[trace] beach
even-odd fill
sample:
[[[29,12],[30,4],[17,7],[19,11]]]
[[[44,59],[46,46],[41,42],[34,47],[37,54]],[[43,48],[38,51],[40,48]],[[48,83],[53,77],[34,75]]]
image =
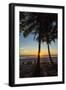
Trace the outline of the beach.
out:
[[[20,62],[19,67],[20,73],[19,74],[20,78],[24,78],[25,77],[26,78],[31,77],[35,77],[34,73],[36,69],[36,64],[37,66],[36,62],[37,64],[37,57],[33,56],[24,56],[20,57]],[[53,65],[51,64],[48,56],[44,56],[46,57],[41,57],[40,60],[40,73],[39,77],[44,77],[53,76],[57,76],[58,74],[58,68],[57,70],[58,66],[57,59],[58,61],[57,56],[53,56],[52,59],[54,63]],[[37,77],[38,77],[38,76],[37,75]]]

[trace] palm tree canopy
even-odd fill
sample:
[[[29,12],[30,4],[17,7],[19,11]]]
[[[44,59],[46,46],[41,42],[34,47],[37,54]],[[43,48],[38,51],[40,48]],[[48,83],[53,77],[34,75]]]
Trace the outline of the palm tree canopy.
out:
[[[41,41],[43,42],[48,41],[46,42],[51,43],[51,41],[55,41],[56,38],[57,40],[57,14],[43,13],[37,13],[25,12],[21,12],[20,15],[20,32],[23,32],[23,36],[26,37],[31,33],[34,34],[34,39],[38,40],[39,38],[39,33],[40,35]]]

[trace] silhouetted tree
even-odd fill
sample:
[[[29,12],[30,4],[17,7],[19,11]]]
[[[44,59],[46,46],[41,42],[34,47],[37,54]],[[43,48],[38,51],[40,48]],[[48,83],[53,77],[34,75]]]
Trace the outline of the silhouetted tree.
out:
[[[23,36],[26,38],[30,33],[34,34],[34,39],[38,41],[38,56],[37,65],[35,73],[35,76],[40,76],[40,58],[41,46],[41,42],[47,42],[48,48],[48,50],[50,61],[52,64],[53,62],[51,58],[49,44],[52,42],[50,41],[55,41],[55,40],[57,37],[57,15],[56,14],[42,13],[35,13],[23,12],[21,13],[20,14],[20,32],[23,32]]]

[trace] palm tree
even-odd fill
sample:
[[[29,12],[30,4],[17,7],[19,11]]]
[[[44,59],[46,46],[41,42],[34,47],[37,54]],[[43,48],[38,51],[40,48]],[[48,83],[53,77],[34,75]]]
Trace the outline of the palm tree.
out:
[[[56,24],[52,22],[54,21],[57,22],[57,16],[55,14],[51,14],[43,13],[45,14],[41,13],[34,13],[22,12],[20,15],[20,32],[23,32],[23,36],[26,38],[30,33],[34,34],[34,39],[38,41],[38,58],[36,67],[35,76],[39,76],[40,74],[40,58],[41,46],[41,42],[45,42],[46,40],[48,47],[49,56],[51,63],[52,61],[50,53],[49,44],[52,40],[55,40],[56,35],[55,37],[53,36],[57,33],[55,33],[56,29],[55,31],[53,30],[57,28],[57,24],[55,25]],[[53,23],[54,26],[51,25]]]
[[[23,32],[23,36],[26,38],[30,33],[34,34],[34,41],[36,39],[37,40],[38,38],[38,58],[36,67],[36,71],[34,71],[38,73],[33,73],[36,75],[34,76],[39,76],[40,72],[40,56],[41,44],[41,40],[40,35],[41,37],[40,32],[40,27],[38,26],[40,26],[38,21],[39,17],[38,19],[38,14],[32,13],[26,13],[28,12],[24,13],[23,12],[19,15],[21,15],[20,18],[20,32]]]
[[[53,40],[54,44],[55,42],[55,41],[57,38],[57,22],[55,21],[53,21],[51,25],[51,27],[52,25],[51,30],[49,28],[47,33],[42,33],[43,35],[42,36],[42,40],[41,38],[42,42],[46,42],[47,44],[48,49],[48,53],[51,64],[54,64],[52,58],[51,59],[50,46],[49,46]]]

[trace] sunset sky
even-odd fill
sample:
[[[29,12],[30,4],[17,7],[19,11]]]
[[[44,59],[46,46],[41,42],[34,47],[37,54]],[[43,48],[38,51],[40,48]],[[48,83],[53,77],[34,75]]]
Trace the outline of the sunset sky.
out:
[[[31,34],[26,38],[23,37],[22,32],[19,36],[19,55],[37,55],[38,53],[38,42],[35,40],[33,40],[34,36]],[[50,46],[51,55],[57,55],[57,39],[55,43],[53,41]],[[42,43],[41,46],[41,51],[40,55],[48,55],[47,43],[46,45],[46,43]]]

